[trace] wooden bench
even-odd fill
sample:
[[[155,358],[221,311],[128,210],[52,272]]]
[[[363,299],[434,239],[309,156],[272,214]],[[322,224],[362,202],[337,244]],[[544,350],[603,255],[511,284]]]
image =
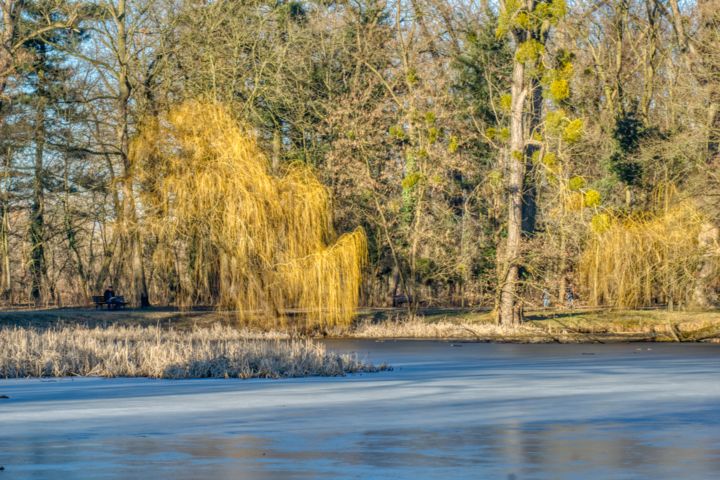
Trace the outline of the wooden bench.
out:
[[[117,296],[114,301],[110,303],[106,302],[104,296],[92,296],[92,300],[95,305],[95,309],[101,308],[105,305],[107,305],[108,309],[117,308],[124,308],[127,304],[123,296]]]
[[[392,306],[396,308],[405,305],[412,303],[414,297],[403,294],[399,294],[401,295],[394,295],[392,298]]]
[[[96,309],[101,308],[104,304],[105,306],[105,300],[103,296],[92,296],[92,301],[95,305]]]

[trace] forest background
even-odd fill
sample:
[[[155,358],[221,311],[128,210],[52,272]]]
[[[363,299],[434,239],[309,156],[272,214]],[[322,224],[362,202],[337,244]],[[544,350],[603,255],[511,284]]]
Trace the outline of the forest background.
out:
[[[266,155],[268,175],[280,176],[302,164],[327,188],[331,226],[322,234],[329,242],[361,225],[368,245],[359,296],[361,306],[387,306],[400,299],[416,306],[494,306],[502,323],[517,323],[525,305],[541,304],[544,295],[563,305],[570,291],[586,304],[636,308],[660,305],[709,307],[717,303],[720,256],[720,5],[717,0],[656,0],[459,2],[447,0],[374,1],[116,0],[112,1],[0,0],[0,295],[5,305],[84,305],[111,283],[134,304],[218,305],[227,294],[220,266],[209,268],[203,231],[177,231],[171,240],[160,227],[174,221],[164,208],[178,193],[160,194],[168,166],[138,156],[133,147],[151,121],[190,101],[200,110],[221,106]]]

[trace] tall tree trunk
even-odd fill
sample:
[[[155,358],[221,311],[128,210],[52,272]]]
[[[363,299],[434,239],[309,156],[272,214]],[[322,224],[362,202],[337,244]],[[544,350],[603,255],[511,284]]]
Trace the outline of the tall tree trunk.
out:
[[[8,302],[11,298],[11,290],[12,280],[9,241],[10,226],[9,217],[10,202],[8,184],[12,153],[8,148],[5,154],[3,165],[4,167],[2,198],[1,212],[2,215],[0,227],[0,252],[2,255],[2,263],[1,294]]]
[[[523,152],[525,156],[525,174],[523,195],[522,228],[523,235],[532,235],[535,231],[536,227],[537,207],[537,197],[538,193],[536,185],[535,170],[535,165],[532,160],[532,156],[539,146],[532,144],[527,144]],[[542,88],[537,78],[532,78],[529,82],[531,90],[531,110],[528,131],[528,136],[532,137],[536,130],[542,122],[543,102]]]
[[[658,43],[658,18],[659,12],[657,0],[646,0],[645,4],[648,24],[648,38],[645,51],[643,53],[644,71],[643,78],[644,85],[640,108],[643,120],[646,125],[650,123],[650,107],[653,99],[655,78],[655,67]]]
[[[614,92],[617,96],[615,106],[616,110],[615,114],[624,114],[626,110],[626,106],[624,100],[624,84],[622,76],[623,71],[625,43],[625,30],[628,22],[629,8],[629,4],[628,0],[621,0],[618,7],[619,11],[616,15],[615,20],[616,35],[615,42],[615,64],[614,81],[615,83]]]
[[[520,289],[520,280],[523,252],[523,236],[532,234],[535,229],[537,193],[531,160],[535,148],[532,137],[542,120],[543,99],[539,78],[534,66],[541,62],[552,18],[548,16],[542,25],[517,23],[517,17],[521,12],[528,16],[536,15],[542,17],[546,14],[538,10],[539,0],[525,0],[519,4],[502,2],[501,7],[509,25],[509,31],[515,46],[511,84],[510,131],[509,154],[505,156],[506,164],[507,212],[506,237],[503,264],[499,281],[499,298],[496,312],[498,323],[507,325],[518,324],[523,320],[523,308]]]
[[[46,275],[45,248],[45,234],[44,211],[45,206],[44,191],[44,167],[43,163],[45,136],[45,103],[43,99],[39,99],[37,109],[35,122],[35,152],[34,167],[33,196],[30,213],[30,226],[29,233],[31,245],[30,260],[31,286],[31,300],[38,306],[43,300],[43,279]]]
[[[717,51],[718,46],[716,41],[712,41],[717,31],[720,27],[720,14],[718,10],[720,3],[715,0],[701,0],[697,2],[700,15],[698,32],[696,36],[692,37],[687,33],[677,0],[669,0],[672,13],[672,22],[680,49],[684,54],[686,69],[694,75],[700,85],[706,88],[708,114],[707,137],[707,162],[710,163],[720,157],[720,86],[717,81],[720,66],[713,62],[712,53]]]
[[[524,118],[524,107],[529,87],[526,77],[524,64],[515,59],[512,76],[511,97],[510,152],[506,158],[508,171],[507,186],[508,215],[507,220],[507,235],[505,244],[503,273],[500,282],[500,296],[498,312],[498,322],[502,324],[516,324],[522,321],[522,313],[521,304],[518,300],[518,286],[522,241],[522,227],[524,184],[526,157],[526,144]]]
[[[2,213],[2,229],[0,237],[0,245],[3,251],[3,286],[2,290],[5,297],[10,300],[12,296],[12,279],[10,255],[9,240],[10,225],[9,218],[9,205],[4,202]]]
[[[124,170],[123,203],[123,227],[125,235],[125,248],[129,249],[130,259],[130,288],[133,295],[133,299],[141,308],[150,306],[144,266],[142,239],[138,225],[138,218],[134,192],[132,167],[129,156],[129,105],[132,86],[130,82],[128,67],[130,57],[128,49],[127,16],[126,0],[120,0],[114,12],[114,17],[117,29],[117,55],[119,60],[117,105],[119,118],[117,129],[117,139]]]
[[[82,291],[83,299],[88,299],[90,295],[89,280],[81,253],[78,245],[76,229],[73,223],[73,217],[70,198],[70,182],[69,178],[70,164],[69,155],[65,151],[64,156],[63,187],[63,221],[67,246],[74,256],[76,270],[79,278]],[[67,145],[71,144],[69,132],[65,132],[65,141]]]

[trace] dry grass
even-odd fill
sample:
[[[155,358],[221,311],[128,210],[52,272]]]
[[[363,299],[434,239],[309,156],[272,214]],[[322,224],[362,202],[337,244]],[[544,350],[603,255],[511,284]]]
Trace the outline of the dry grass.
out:
[[[432,312],[425,316],[388,318],[371,320],[366,318],[351,329],[333,332],[337,336],[360,338],[423,338],[460,339],[482,341],[531,343],[552,342],[577,343],[639,341],[709,341],[720,337],[720,311],[678,311],[672,312],[661,310],[596,310],[544,311],[528,312],[526,322],[518,326],[502,326],[495,324],[491,313],[452,311],[444,313]]]
[[[526,312],[527,322],[517,327],[501,327],[496,325],[491,311],[470,311],[466,309],[438,309],[424,309],[420,314],[410,319],[403,310],[362,310],[354,326],[315,331],[314,335],[348,338],[462,339],[476,341],[515,342],[575,342],[668,341],[710,341],[714,338],[720,338],[720,310],[688,311],[587,309],[561,310],[538,310]],[[154,326],[175,330],[175,335],[185,336],[187,332],[222,326],[244,339],[289,339],[304,330],[296,328],[305,324],[301,321],[297,324],[287,323],[279,330],[239,330],[235,313],[210,310],[179,311],[172,309],[153,309],[118,311],[97,311],[90,309],[57,309],[40,311],[0,312],[0,327],[17,327],[50,328],[61,324],[119,329],[123,327]]]
[[[377,323],[367,322],[360,323],[353,329],[346,332],[347,336],[355,338],[399,338],[416,339],[420,338],[435,339],[466,339],[504,341],[532,341],[536,338],[538,342],[546,335],[542,329],[530,324],[526,324],[515,326],[508,326],[486,323],[447,320],[429,321],[422,317],[415,317],[410,319]]]
[[[586,335],[592,338],[600,338],[636,340],[641,339],[659,341],[702,341],[720,337],[720,311],[715,310],[703,311],[632,310],[596,310],[594,311],[573,311],[557,313],[540,313],[530,316],[530,324],[539,326],[553,336],[559,333],[574,333],[580,335]]]
[[[268,378],[314,376],[334,376],[357,372],[377,371],[384,368],[362,362],[355,356],[330,353],[320,344],[311,340],[290,340],[286,334],[261,333],[218,326],[203,329],[197,328],[185,331],[152,327],[132,327],[114,326],[102,329],[77,326],[65,326],[45,330],[17,327],[0,328],[0,378],[80,376],[177,378]]]
[[[46,328],[56,326],[60,324],[79,325],[90,327],[127,326],[159,326],[178,329],[189,329],[197,327],[211,327],[215,325],[232,326],[238,326],[237,314],[233,311],[221,311],[209,308],[182,310],[171,307],[154,307],[143,309],[125,309],[113,310],[89,308],[57,308],[5,311],[0,311],[0,327],[9,326]]]

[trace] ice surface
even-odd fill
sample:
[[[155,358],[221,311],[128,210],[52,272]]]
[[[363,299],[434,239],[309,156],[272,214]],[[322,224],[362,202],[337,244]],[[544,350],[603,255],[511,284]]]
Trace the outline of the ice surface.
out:
[[[0,381],[0,394],[9,396],[0,405],[0,479],[188,478],[241,479],[330,478],[484,479],[556,479],[717,478],[720,466],[720,345],[504,345],[434,342],[328,341],[330,349],[356,351],[375,363],[389,361],[394,371],[345,377],[272,380],[29,379]]]

